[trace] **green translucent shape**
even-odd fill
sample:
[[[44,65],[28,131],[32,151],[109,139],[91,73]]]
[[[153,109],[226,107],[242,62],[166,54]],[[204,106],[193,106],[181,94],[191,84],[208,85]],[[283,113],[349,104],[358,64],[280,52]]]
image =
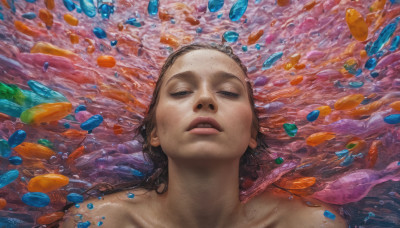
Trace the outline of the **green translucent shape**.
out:
[[[355,147],[357,145],[353,143],[350,144],[346,145],[347,150],[348,149],[351,149]]]
[[[282,164],[284,161],[285,160],[281,157],[279,157],[275,159],[275,163],[278,164]]]
[[[46,139],[39,139],[37,142],[40,144],[49,148],[52,149],[54,148],[54,144],[50,141]]]
[[[285,123],[284,125],[283,123],[283,128],[284,128],[286,132],[290,137],[294,137],[296,134],[298,130],[297,126],[295,124],[291,124]]]
[[[14,94],[15,96],[16,91],[15,89],[5,84],[0,82],[0,98],[2,99],[13,100]]]
[[[20,118],[22,122],[29,124],[33,122],[34,115],[35,113],[30,109],[28,109],[23,112],[21,114]]]

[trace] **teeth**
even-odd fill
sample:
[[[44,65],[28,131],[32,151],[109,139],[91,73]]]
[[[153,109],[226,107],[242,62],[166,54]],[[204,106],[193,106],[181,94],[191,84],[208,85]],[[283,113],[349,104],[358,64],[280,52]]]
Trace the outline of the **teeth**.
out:
[[[195,127],[200,128],[213,128],[212,125],[206,123],[202,123],[200,124],[199,124]]]

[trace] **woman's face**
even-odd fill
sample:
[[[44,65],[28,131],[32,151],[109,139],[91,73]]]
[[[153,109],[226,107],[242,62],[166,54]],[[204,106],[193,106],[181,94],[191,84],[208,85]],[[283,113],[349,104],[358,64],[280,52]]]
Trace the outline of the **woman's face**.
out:
[[[156,108],[156,126],[151,133],[150,144],[155,147],[160,146],[167,156],[171,159],[200,159],[204,160],[227,159],[239,159],[248,147],[255,148],[257,144],[255,137],[251,138],[252,126],[252,112],[246,86],[245,75],[238,64],[228,56],[216,50],[202,49],[204,50],[195,50],[178,57],[174,63],[166,72],[163,79]],[[213,119],[217,123],[212,123]]]

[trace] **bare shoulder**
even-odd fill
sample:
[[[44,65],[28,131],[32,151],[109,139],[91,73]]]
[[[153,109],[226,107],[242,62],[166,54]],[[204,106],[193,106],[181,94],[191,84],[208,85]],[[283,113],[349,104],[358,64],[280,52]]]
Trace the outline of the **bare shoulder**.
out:
[[[137,215],[144,211],[146,211],[145,206],[150,200],[154,193],[150,191],[142,189],[134,189],[136,190],[123,191],[115,193],[98,198],[89,199],[81,203],[76,206],[72,206],[66,213],[63,220],[60,225],[60,227],[67,227],[65,228],[75,227],[79,224],[85,225],[102,225],[105,227],[121,227],[125,224],[135,224],[135,219],[133,215]]]
[[[320,206],[308,206],[305,202],[300,199],[296,197],[297,198],[289,199],[288,198],[281,200],[280,207],[283,207],[279,210],[281,211],[280,215],[281,227],[296,227],[315,228],[319,227],[330,228],[344,228],[348,227],[346,221],[337,213],[335,209],[330,206],[319,201],[312,200]]]

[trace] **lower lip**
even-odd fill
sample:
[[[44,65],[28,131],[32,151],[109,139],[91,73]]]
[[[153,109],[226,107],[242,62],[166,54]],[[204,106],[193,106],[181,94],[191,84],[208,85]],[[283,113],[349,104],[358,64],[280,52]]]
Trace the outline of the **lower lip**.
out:
[[[217,134],[220,132],[217,129],[213,128],[195,128],[189,131],[189,132],[193,134],[204,135],[208,135]]]

